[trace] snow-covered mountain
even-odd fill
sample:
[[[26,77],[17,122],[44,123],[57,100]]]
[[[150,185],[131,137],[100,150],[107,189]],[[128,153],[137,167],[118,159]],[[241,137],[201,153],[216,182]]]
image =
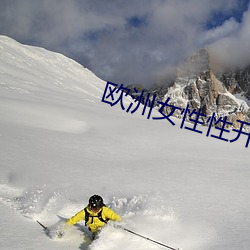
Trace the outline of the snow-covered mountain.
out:
[[[217,74],[217,76],[225,85],[228,91],[233,94],[238,94],[243,98],[245,97],[248,101],[249,103],[250,97],[250,66],[246,66],[248,67],[235,69],[227,70],[221,74],[221,72]]]
[[[250,111],[249,107],[245,101],[237,98],[233,94],[229,92],[225,84],[218,79],[212,68],[209,52],[205,49],[203,49],[186,60],[178,69],[177,77],[172,87],[170,87],[164,97],[164,101],[168,97],[172,98],[170,104],[176,105],[181,108],[185,108],[189,103],[190,110],[197,109],[195,110],[201,109],[203,114],[211,117],[214,112],[219,119],[219,117],[223,118],[227,115],[227,120],[233,124],[233,128],[239,128],[241,124],[236,121],[238,120],[250,122]]]
[[[202,49],[193,55],[187,58],[177,69],[176,79],[170,84],[155,86],[151,89],[144,92],[147,93],[156,94],[156,99],[159,101],[164,102],[170,97],[168,104],[179,108],[184,109],[189,105],[190,112],[201,109],[201,113],[210,118],[215,113],[217,119],[227,117],[227,121],[232,123],[232,128],[239,128],[241,124],[237,120],[244,121],[248,123],[250,122],[249,93],[250,87],[249,68],[234,70],[220,71],[215,66],[208,50]],[[182,112],[177,110],[172,115],[182,119],[184,115]],[[172,110],[171,106],[164,109],[164,114],[170,114]],[[127,88],[136,88],[132,85]],[[187,115],[186,121],[190,120]],[[244,129],[248,129],[246,125]]]
[[[123,226],[145,236],[175,248],[180,247],[186,250],[210,250],[214,249],[227,250],[248,250],[250,245],[249,235],[250,195],[249,148],[244,148],[248,137],[243,134],[234,142],[226,142],[206,135],[207,128],[198,126],[203,133],[199,134],[185,128],[193,125],[187,123],[180,129],[181,120],[173,117],[174,126],[167,120],[154,120],[142,115],[142,105],[133,115],[121,109],[120,104],[111,106],[101,101],[106,84],[91,72],[65,56],[39,48],[22,45],[8,37],[0,36],[0,193],[1,230],[0,249],[35,249],[130,250],[142,249],[146,250],[163,249],[160,246],[122,230],[109,225],[102,231],[99,238],[92,243],[85,235],[86,229],[83,222],[67,231],[62,239],[49,239],[35,220],[38,220],[53,229],[58,222],[64,223],[58,216],[68,218],[83,208],[87,204],[89,196],[96,193],[102,195],[106,204],[122,216]],[[123,96],[124,105],[129,105],[133,99]],[[237,133],[232,131],[226,135],[230,139],[237,137]],[[152,110],[152,117],[160,117],[158,110]],[[211,134],[218,135],[219,131],[211,128]]]

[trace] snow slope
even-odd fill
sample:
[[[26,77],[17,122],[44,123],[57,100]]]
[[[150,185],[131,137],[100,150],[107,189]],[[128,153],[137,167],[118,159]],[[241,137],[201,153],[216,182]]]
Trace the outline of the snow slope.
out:
[[[63,239],[50,239],[36,222],[37,219],[52,228],[61,223],[58,215],[67,218],[86,206],[89,196],[96,193],[102,195],[107,205],[113,209],[123,217],[123,226],[138,233],[173,247],[180,247],[186,250],[210,250],[214,249],[227,250],[248,250],[250,246],[250,215],[250,189],[249,148],[245,148],[246,136],[233,143],[227,143],[211,137],[206,137],[206,127],[202,135],[179,127],[182,121],[172,118],[177,125],[173,126],[166,120],[153,120],[141,115],[142,108],[133,114],[126,113],[119,105],[113,107],[101,102],[106,83],[78,64],[62,55],[39,48],[22,45],[7,37],[0,36],[0,198],[1,224],[0,249],[79,249],[102,250],[106,249],[137,250],[163,249],[157,245],[109,225],[102,232],[99,239],[91,244],[85,235],[83,223],[68,230]],[[160,116],[155,109],[151,116]],[[130,99],[125,99],[125,105],[130,104]]]

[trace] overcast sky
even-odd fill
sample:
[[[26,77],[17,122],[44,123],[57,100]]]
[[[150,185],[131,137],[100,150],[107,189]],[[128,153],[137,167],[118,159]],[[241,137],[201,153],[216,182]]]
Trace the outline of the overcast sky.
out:
[[[223,63],[250,63],[250,15],[249,0],[0,0],[0,33],[11,37],[22,43],[40,46],[55,51],[60,52],[76,60],[92,71],[102,79],[120,84],[141,83],[147,86],[164,78],[172,67],[176,66],[180,61],[199,49],[210,46],[218,57]]]

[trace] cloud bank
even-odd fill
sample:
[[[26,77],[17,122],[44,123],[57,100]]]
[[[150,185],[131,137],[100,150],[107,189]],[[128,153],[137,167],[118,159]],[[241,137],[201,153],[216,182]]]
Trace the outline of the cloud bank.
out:
[[[103,79],[121,84],[141,83],[147,86],[165,79],[168,72],[182,60],[200,48],[211,47],[214,54],[218,56],[219,60],[224,63],[230,63],[237,58],[237,62],[244,63],[249,62],[250,18],[250,11],[247,7],[249,0],[178,0],[104,0],[46,0],[42,1],[24,0],[1,0],[0,5],[0,33],[14,38],[21,42],[44,47],[48,49],[60,52],[76,60],[81,63]]]

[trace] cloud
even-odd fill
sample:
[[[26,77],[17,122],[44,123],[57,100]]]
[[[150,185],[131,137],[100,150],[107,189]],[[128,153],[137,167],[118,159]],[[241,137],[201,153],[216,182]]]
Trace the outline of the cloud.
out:
[[[247,11],[242,22],[232,16],[241,7],[238,0],[199,0],[153,0],[132,0],[128,1],[120,0],[74,0],[70,1],[64,0],[51,0],[37,1],[29,0],[15,1],[1,0],[0,5],[0,33],[10,36],[22,42],[37,45],[63,53],[81,63],[102,78],[113,82],[126,84],[135,83],[142,83],[148,86],[157,81],[162,81],[167,77],[167,73],[184,58],[201,48],[213,44],[214,51],[219,51],[223,46],[234,47],[240,38],[242,45],[249,36]],[[217,22],[215,13],[222,15],[226,19],[221,23]],[[206,24],[214,22],[213,29],[208,29]],[[242,48],[247,48],[246,43]],[[237,34],[237,38],[232,35]]]
[[[215,40],[214,42],[210,44],[210,50],[213,54],[214,59],[216,60],[218,64],[223,65],[226,67],[244,67],[250,64],[250,57],[249,53],[250,49],[250,9],[243,14],[242,22],[237,24],[239,26],[235,29],[233,29],[233,32],[229,33],[220,39]],[[224,24],[220,29],[227,29],[226,26],[228,24]]]
[[[240,25],[233,17],[228,20],[225,20],[223,24],[220,26],[218,26],[209,30],[204,31],[204,33],[202,37],[201,35],[200,43],[203,44],[210,44],[214,42],[218,41],[226,37],[230,36],[238,31],[240,27]]]

